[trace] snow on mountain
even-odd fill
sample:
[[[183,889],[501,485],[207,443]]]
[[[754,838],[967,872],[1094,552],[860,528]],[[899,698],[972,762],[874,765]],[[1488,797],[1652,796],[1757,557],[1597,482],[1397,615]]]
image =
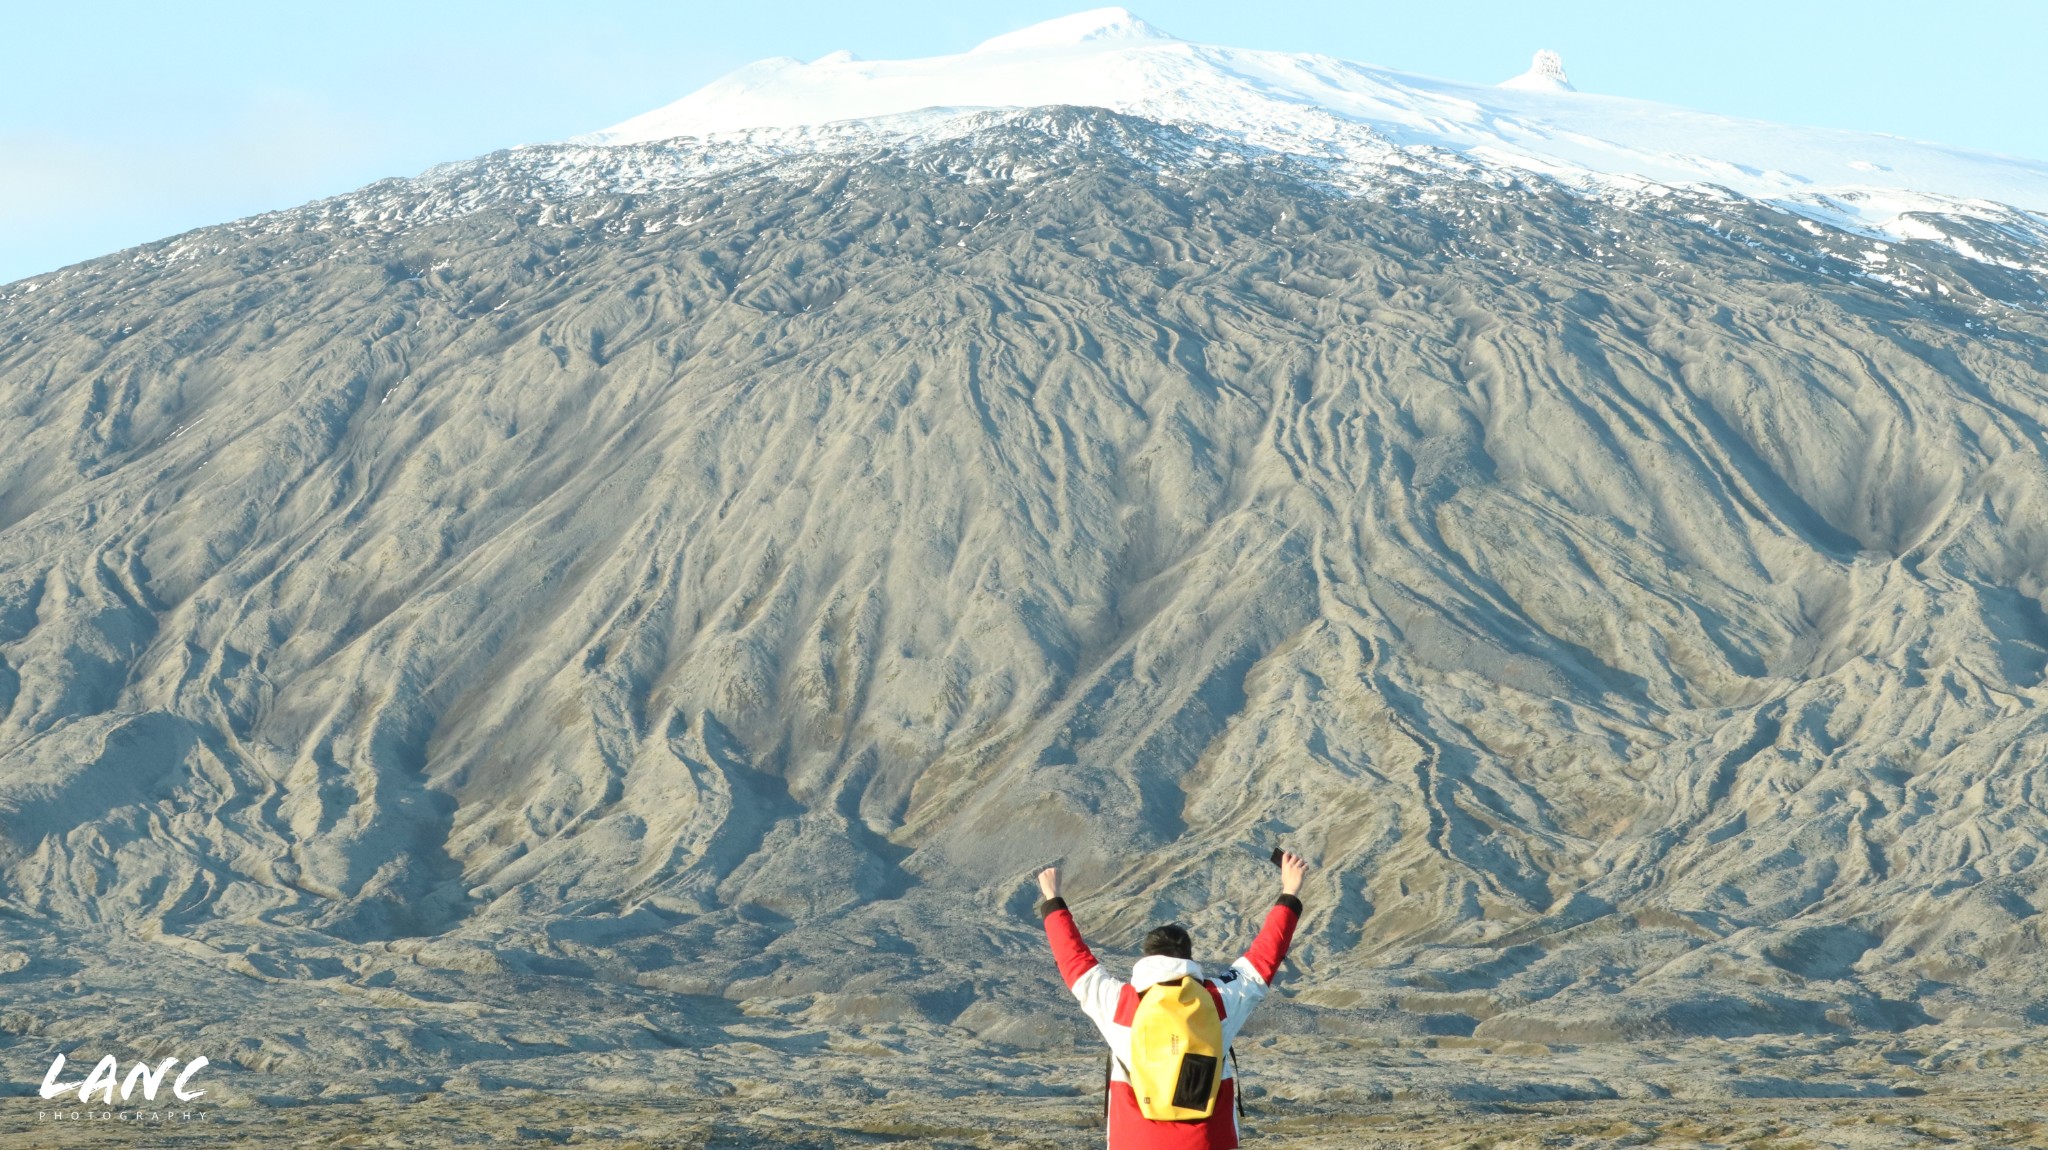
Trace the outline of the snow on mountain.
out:
[[[1872,229],[1896,227],[1905,212],[1982,213],[1982,201],[2048,212],[2048,162],[2001,156],[1884,135],[1778,125],[1572,89],[1556,52],[1539,52],[1530,71],[1496,87],[1435,79],[1314,54],[1236,49],[1179,41],[1121,8],[1103,8],[1045,22],[986,42],[963,54],[899,61],[864,61],[839,52],[808,64],[781,57],[746,66],[673,103],[581,139],[583,143],[628,144],[868,120],[882,134],[945,135],[965,111],[1062,105],[1099,106],[1171,123],[1220,129],[1251,145],[1345,162],[1384,163],[1394,151],[1447,150],[1474,162],[1540,173],[1578,184],[1611,187],[1712,185],[1837,223]]]
[[[1576,88],[1570,83],[1559,54],[1555,50],[1543,49],[1535,53],[1531,66],[1527,71],[1501,83],[1499,87],[1507,89],[1555,92],[1577,92]]]
[[[1042,22],[1017,31],[992,38],[975,47],[969,54],[988,54],[1109,41],[1157,41],[1178,42],[1177,38],[1163,32],[1121,7],[1105,7],[1086,11]]]

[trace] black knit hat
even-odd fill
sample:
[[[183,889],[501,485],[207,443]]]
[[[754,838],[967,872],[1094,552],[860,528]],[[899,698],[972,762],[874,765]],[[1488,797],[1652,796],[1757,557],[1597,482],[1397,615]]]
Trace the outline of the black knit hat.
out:
[[[1145,937],[1143,943],[1143,955],[1148,956],[1160,955],[1187,959],[1192,959],[1192,941],[1187,929],[1177,924],[1167,924],[1152,929]]]

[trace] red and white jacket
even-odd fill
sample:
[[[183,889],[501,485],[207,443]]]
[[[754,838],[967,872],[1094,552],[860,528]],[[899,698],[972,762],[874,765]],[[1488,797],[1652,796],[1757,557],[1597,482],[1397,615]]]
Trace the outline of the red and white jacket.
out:
[[[1227,1048],[1264,994],[1287,952],[1303,906],[1294,895],[1281,895],[1249,949],[1228,970],[1211,980],[1194,961],[1166,956],[1146,956],[1134,964],[1130,983],[1109,977],[1082,939],[1062,898],[1039,903],[1050,945],[1064,981],[1110,1046],[1112,1060],[1108,1110],[1108,1150],[1231,1150],[1239,1145],[1235,1106],[1235,1058],[1226,1056],[1221,1087],[1211,1116],[1207,1120],[1159,1121],[1144,1119],[1125,1071],[1130,1059],[1131,1022],[1143,990],[1179,977],[1195,977],[1215,996]]]

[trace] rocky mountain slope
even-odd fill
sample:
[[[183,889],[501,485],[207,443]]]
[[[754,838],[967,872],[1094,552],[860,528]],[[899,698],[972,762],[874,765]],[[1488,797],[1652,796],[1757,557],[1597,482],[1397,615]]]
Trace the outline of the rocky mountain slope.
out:
[[[1083,925],[1115,953],[1170,916],[1221,958],[1273,892],[1262,850],[1284,840],[1317,861],[1290,986],[1270,1025],[1561,1041],[2029,1022],[2041,1005],[2043,667],[2048,667],[2048,274],[2028,232],[1969,217],[1913,216],[1928,239],[1888,241],[1710,190],[1591,196],[1542,179],[1446,161],[1337,186],[1325,165],[1098,108],[988,114],[967,136],[740,155],[695,143],[529,148],[133,250],[0,289],[0,892],[9,982],[58,1004],[8,1022],[16,1053],[78,1037],[201,1028],[258,1070],[308,1056],[268,1035],[325,1033],[328,1055],[365,1067],[710,1042],[645,1020],[664,1001],[820,1022],[891,1020],[986,1043],[1063,1043],[1023,878],[1063,858]],[[151,1013],[120,991],[156,964],[193,973],[189,1010]]]

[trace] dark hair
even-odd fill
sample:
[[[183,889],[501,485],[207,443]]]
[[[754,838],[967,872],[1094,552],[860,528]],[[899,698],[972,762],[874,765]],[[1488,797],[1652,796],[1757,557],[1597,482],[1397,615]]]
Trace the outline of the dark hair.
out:
[[[1192,940],[1186,929],[1178,924],[1166,924],[1153,929],[1144,937],[1143,954],[1147,956],[1161,955],[1186,959],[1192,959]]]

